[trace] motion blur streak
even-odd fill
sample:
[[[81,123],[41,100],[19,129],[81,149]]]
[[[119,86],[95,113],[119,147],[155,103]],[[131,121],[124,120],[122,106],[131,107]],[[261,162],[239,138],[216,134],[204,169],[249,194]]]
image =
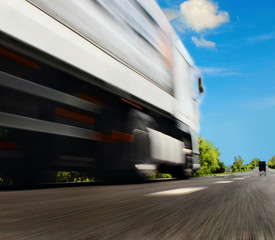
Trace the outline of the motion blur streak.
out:
[[[194,187],[192,188],[182,188],[170,190],[159,192],[149,194],[146,196],[161,196],[174,195],[178,195],[187,194],[198,191],[206,189],[208,187]]]
[[[95,118],[86,115],[74,112],[59,108],[56,108],[55,113],[56,111],[56,114],[60,116],[69,118],[75,120],[91,124],[93,124],[95,120],[93,119]]]
[[[129,104],[130,105],[135,107],[136,108],[141,110],[143,108],[137,104],[136,104],[131,101],[124,98],[121,98],[122,101]]]
[[[0,149],[12,150],[17,148],[17,144],[12,142],[0,141]]]
[[[217,182],[213,182],[216,184],[230,183],[233,181],[219,181]]]
[[[113,139],[127,142],[133,142],[134,138],[133,139],[133,135],[117,131],[113,131],[112,134]]]
[[[39,65],[35,62],[18,55],[19,54],[16,54],[12,52],[2,48],[0,48],[0,55],[4,56],[10,59],[18,62],[26,66],[30,67],[34,69],[38,69],[39,67]]]
[[[267,175],[260,178],[258,168],[255,172],[246,173],[252,177],[241,181],[234,181],[234,176],[230,175],[215,177],[194,178],[187,181],[156,181],[143,184],[105,185],[93,185],[78,187],[69,187],[45,189],[39,189],[24,191],[2,191],[0,199],[0,239],[33,240],[82,240],[86,239],[115,240],[275,240],[275,203],[274,199],[275,193],[275,170],[267,169]],[[148,194],[184,189],[199,189],[203,186],[208,188],[187,194],[163,195],[148,196]],[[225,185],[212,183],[221,180],[233,182]],[[236,176],[243,176],[241,172]]]
[[[100,98],[100,97],[88,95],[89,94],[79,93],[77,94],[76,95],[76,96],[82,99],[93,103],[98,105],[102,105],[103,103],[103,99]]]
[[[110,135],[105,134],[98,132],[92,132],[91,135],[92,139],[94,140],[106,142],[111,143],[116,143],[116,141],[133,142],[134,140],[134,136],[131,134],[129,134],[117,131],[112,131],[112,134]]]

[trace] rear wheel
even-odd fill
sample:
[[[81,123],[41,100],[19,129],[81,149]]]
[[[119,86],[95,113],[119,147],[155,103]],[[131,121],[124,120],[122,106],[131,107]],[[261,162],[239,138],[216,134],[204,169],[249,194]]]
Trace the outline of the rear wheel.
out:
[[[106,108],[106,115],[107,119],[113,119],[113,122],[107,121],[103,127],[103,131],[107,133],[106,136],[113,136],[106,141],[101,143],[101,147],[99,150],[98,158],[103,160],[100,164],[104,180],[109,182],[119,180],[133,181],[137,179],[145,179],[152,171],[152,163],[150,155],[149,136],[147,128],[156,128],[156,123],[152,117],[136,109],[132,108],[127,105],[125,106],[123,102],[116,105],[116,110],[110,108]]]

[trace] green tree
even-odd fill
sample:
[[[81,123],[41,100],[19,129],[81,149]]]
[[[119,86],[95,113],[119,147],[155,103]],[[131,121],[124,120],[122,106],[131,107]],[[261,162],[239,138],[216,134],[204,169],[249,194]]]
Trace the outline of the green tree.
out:
[[[213,172],[216,173],[224,173],[226,171],[226,167],[224,163],[218,159],[218,168]]]
[[[249,171],[255,168],[254,167],[251,163],[249,163],[247,164],[243,166],[242,166],[241,170],[244,171]]]
[[[243,160],[241,156],[237,156],[239,157],[234,157],[234,162],[231,168],[232,172],[249,171],[250,171],[258,166],[259,164],[260,159],[256,158],[253,158],[250,163],[243,165]]]
[[[259,166],[259,163],[260,159],[258,158],[253,158],[250,163],[251,164],[253,168],[255,168]]]
[[[239,155],[238,157],[234,156],[234,162],[231,168],[232,172],[238,172],[242,171],[243,167],[243,160],[241,156]]]
[[[271,168],[275,168],[275,155],[270,159],[269,160],[267,164],[267,166]]]
[[[221,154],[219,150],[219,147],[216,147],[210,142],[204,138],[200,137],[198,137],[200,156],[200,162],[201,166],[200,170],[195,171],[194,175],[197,176],[203,176],[218,172],[225,172],[225,167],[223,163],[218,159]]]

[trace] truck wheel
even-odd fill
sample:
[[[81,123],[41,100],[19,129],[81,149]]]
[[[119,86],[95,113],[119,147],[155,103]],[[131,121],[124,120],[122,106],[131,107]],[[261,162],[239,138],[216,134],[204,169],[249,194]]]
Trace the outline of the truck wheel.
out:
[[[134,170],[139,178],[144,179],[148,177],[154,170],[154,166],[150,154],[150,149],[149,134],[147,128],[157,129],[157,125],[156,121],[150,116],[135,109],[131,109],[128,114],[127,121],[127,131],[131,133],[134,137],[133,142],[131,145],[131,150],[130,159],[129,159]]]

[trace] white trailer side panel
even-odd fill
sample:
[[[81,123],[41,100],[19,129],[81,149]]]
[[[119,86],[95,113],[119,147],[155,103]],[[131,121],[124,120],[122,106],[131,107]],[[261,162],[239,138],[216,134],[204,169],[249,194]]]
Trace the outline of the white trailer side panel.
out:
[[[192,128],[196,130],[196,124],[193,119],[194,113],[191,108],[196,106],[192,102],[192,85],[191,87],[192,70],[189,65],[182,69],[184,58],[173,59],[171,52],[174,52],[175,46],[171,41],[176,36],[163,36],[162,41],[157,42],[157,38],[152,37],[145,28],[134,23],[132,27],[144,32],[143,38],[154,47],[139,49],[139,42],[133,42],[127,38],[127,34],[122,32],[126,29],[120,28],[121,32],[117,35],[116,31],[111,31],[121,43],[118,48],[116,44],[112,45],[106,44],[109,49],[102,48],[100,40],[98,43],[94,43],[87,37],[57,21],[50,16],[31,4],[23,0],[14,0],[12,1],[1,1],[0,6],[0,30],[18,39],[90,74],[117,88],[118,88],[172,115]],[[156,31],[155,36],[159,35],[168,34],[162,31]],[[124,48],[124,52],[121,56],[119,50]],[[97,25],[96,21],[92,23],[100,28],[103,25]],[[53,3],[61,2],[65,2],[60,0]],[[175,102],[175,97],[180,99]],[[130,54],[124,54],[129,50]],[[183,78],[183,82],[177,80]],[[80,1],[88,3],[89,1]],[[180,62],[175,64],[176,60]],[[101,19],[102,15],[97,18]]]
[[[2,31],[21,40],[70,64],[105,81],[110,84],[122,89],[127,92],[168,112],[172,112],[174,104],[174,98],[164,90],[158,87],[153,83],[147,80],[142,76],[103,51],[66,27],[28,3],[22,0],[15,0],[11,1],[1,1],[0,14],[0,27]]]
[[[175,109],[174,116],[192,128],[193,130],[198,131],[198,122],[199,118],[198,113],[198,102],[195,97],[193,90],[194,81],[196,80],[194,74],[195,69],[189,65],[181,53],[180,49],[176,49],[174,54],[175,64],[175,69],[174,74],[175,80],[174,84],[175,88]]]

